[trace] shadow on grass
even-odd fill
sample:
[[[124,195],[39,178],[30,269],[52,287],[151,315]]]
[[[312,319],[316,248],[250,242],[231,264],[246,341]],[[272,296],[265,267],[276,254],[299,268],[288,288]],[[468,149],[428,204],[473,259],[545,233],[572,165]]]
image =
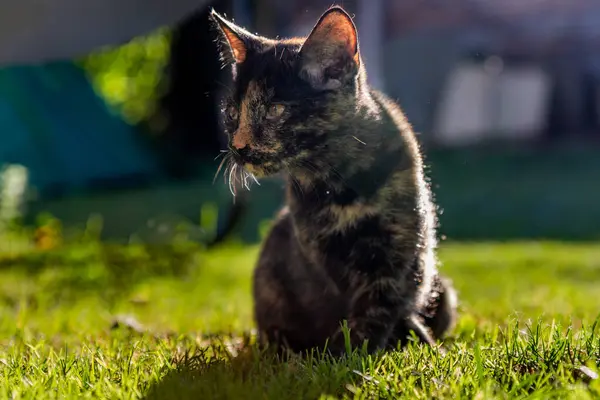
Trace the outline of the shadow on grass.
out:
[[[536,392],[541,398],[562,398],[577,386],[583,392],[600,394],[597,371],[600,360],[598,353],[600,343],[597,332],[598,320],[575,332],[570,326],[549,325],[540,321],[521,325],[517,322],[505,329],[476,335],[462,329],[454,339],[443,342],[448,354],[443,354],[427,346],[411,345],[403,350],[372,356],[356,352],[339,360],[324,356],[291,357],[284,362],[260,352],[255,347],[238,340],[236,345],[226,344],[220,347],[197,348],[173,359],[166,371],[162,372],[146,391],[144,399],[324,399],[361,396],[359,398],[454,398],[458,397],[479,398],[527,397]]]
[[[293,356],[285,361],[274,356],[262,353],[253,346],[244,346],[234,357],[231,353],[216,355],[210,350],[197,350],[193,353],[187,353],[174,361],[174,368],[169,370],[163,377],[149,387],[143,399],[151,400],[174,399],[258,399],[262,398],[285,399],[291,398],[308,399],[318,399],[324,395],[339,397],[352,390],[356,381],[363,379],[358,371],[362,369],[363,360],[358,356],[353,356],[343,361],[335,361],[325,356],[318,355],[301,357]]]

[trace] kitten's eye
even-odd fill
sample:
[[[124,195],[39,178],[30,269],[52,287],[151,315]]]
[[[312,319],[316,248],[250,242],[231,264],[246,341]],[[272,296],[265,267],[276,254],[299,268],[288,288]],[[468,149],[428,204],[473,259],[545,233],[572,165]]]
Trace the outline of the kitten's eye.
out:
[[[234,106],[230,106],[229,108],[228,106],[227,113],[228,117],[232,119],[233,120],[237,120],[238,116],[238,111],[236,107]]]
[[[273,119],[281,116],[285,110],[285,106],[281,104],[273,104],[269,109],[267,114],[267,118],[269,119]]]

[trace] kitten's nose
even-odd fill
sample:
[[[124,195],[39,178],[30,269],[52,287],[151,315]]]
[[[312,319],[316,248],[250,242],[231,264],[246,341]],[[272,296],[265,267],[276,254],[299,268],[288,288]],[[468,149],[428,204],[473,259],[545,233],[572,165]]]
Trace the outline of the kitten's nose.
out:
[[[245,129],[240,129],[234,134],[232,142],[233,147],[238,150],[245,148],[249,143],[250,139],[251,136],[249,131]]]
[[[235,149],[240,150],[246,147],[246,143],[237,138],[239,137],[237,136],[235,136],[233,140],[232,144]]]

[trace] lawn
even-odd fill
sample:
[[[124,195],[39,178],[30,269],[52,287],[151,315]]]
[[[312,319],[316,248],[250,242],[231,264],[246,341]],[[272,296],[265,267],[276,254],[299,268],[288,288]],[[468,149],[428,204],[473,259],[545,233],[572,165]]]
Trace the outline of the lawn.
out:
[[[335,362],[320,355],[279,362],[253,350],[251,274],[258,248],[232,244],[206,252],[194,244],[178,243],[162,247],[106,245],[85,237],[44,252],[3,242],[0,253],[0,398],[25,399],[67,398],[220,399],[447,398],[599,398],[600,382],[596,375],[600,362],[600,327],[594,327],[600,308],[600,246],[592,244],[529,243],[442,243],[440,251],[444,273],[453,278],[461,297],[461,319],[454,333],[444,343],[448,354],[414,344],[405,350],[368,357],[357,352]]]

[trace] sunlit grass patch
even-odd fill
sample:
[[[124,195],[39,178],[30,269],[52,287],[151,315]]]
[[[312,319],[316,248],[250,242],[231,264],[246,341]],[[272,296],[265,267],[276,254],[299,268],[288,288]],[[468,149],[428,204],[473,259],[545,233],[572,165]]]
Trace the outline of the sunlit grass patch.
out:
[[[251,275],[258,248],[232,244],[206,252],[200,245],[185,243],[157,246],[138,244],[123,247],[91,241],[74,244],[67,243],[55,250],[25,253],[0,267],[0,398],[80,398],[84,397],[177,399],[186,398],[271,398],[275,399],[324,398],[594,398],[600,396],[597,374],[600,363],[600,329],[596,324],[599,311],[600,248],[594,245],[565,245],[556,243],[468,244],[444,243],[441,250],[444,273],[452,278],[461,295],[461,318],[454,333],[443,344],[446,354],[415,344],[405,350],[369,356],[356,352],[339,361],[317,354],[282,361],[258,352],[253,346]]]

